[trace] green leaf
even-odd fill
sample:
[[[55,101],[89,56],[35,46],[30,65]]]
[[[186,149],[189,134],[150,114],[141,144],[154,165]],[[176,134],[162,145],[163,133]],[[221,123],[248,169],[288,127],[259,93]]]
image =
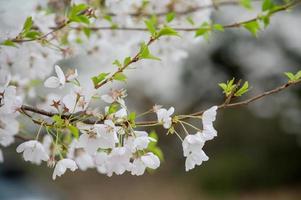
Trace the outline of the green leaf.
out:
[[[88,8],[88,5],[84,4],[74,4],[71,8],[70,10],[69,17],[73,17],[77,15],[81,15],[82,13],[80,12],[82,12]]]
[[[156,28],[154,23],[153,20],[149,19],[151,20],[145,20],[144,22],[147,28],[153,37],[154,36],[156,35]]]
[[[72,6],[68,15],[69,20],[73,22],[78,22],[82,23],[89,24],[90,22],[88,17],[84,15],[83,11],[84,11],[89,8],[88,5],[84,4],[76,4]]]
[[[229,96],[232,92],[233,90],[236,86],[236,84],[234,84],[235,79],[234,78],[230,80],[229,80],[225,83],[219,83],[218,85],[223,89],[223,93],[227,96]]]
[[[130,63],[132,59],[130,58],[132,57],[126,57],[124,60],[123,65],[126,66]]]
[[[287,72],[283,73],[287,76],[289,80],[294,81],[295,79],[295,75],[293,73],[289,72]]]
[[[227,84],[223,83],[219,83],[218,85],[224,90],[228,89],[227,88]]]
[[[119,72],[115,74],[113,78],[115,80],[126,82],[127,77],[126,76],[126,75],[121,72]]]
[[[265,11],[273,9],[275,5],[274,4],[272,1],[273,0],[264,0],[262,4],[262,11]]]
[[[159,31],[157,36],[158,38],[164,36],[179,36],[178,32],[171,28],[171,27],[166,26],[164,27]]]
[[[199,29],[195,31],[195,37],[197,37],[202,36],[206,38],[204,39],[208,39],[209,37],[210,31],[211,33],[211,28],[208,22],[204,22],[200,27]]]
[[[87,27],[85,27],[84,26],[83,31],[87,38],[90,38],[91,34],[91,29]]]
[[[249,22],[243,25],[252,35],[256,37],[259,30],[260,30],[260,26],[258,22],[259,21],[251,21],[253,22]]]
[[[129,120],[132,126],[135,126],[136,114],[135,112],[131,112],[128,116],[128,120]]]
[[[30,32],[26,32],[23,36],[26,38],[35,39],[41,36],[41,33],[37,31],[28,31]]]
[[[147,59],[160,60],[160,58],[153,56],[150,52],[148,46],[144,43],[142,43],[141,46],[139,56],[139,58],[143,59]]]
[[[194,25],[195,25],[195,23],[192,17],[190,16],[189,15],[186,19],[189,24]]]
[[[119,68],[123,67],[122,66],[122,65],[119,60],[116,59],[112,64],[115,65]]]
[[[27,18],[23,26],[23,31],[21,32],[26,33],[31,30],[33,23],[32,17],[27,17]]]
[[[175,17],[175,13],[173,12],[171,12],[167,14],[166,17],[166,22],[168,23],[172,21]]]
[[[301,79],[301,70],[299,71],[295,74],[294,74],[290,72],[285,72],[284,74],[287,76],[290,81],[299,81],[297,80]]]
[[[10,40],[6,40],[2,42],[1,45],[14,47],[18,47],[15,45],[17,44]]]
[[[116,113],[118,110],[120,106],[119,103],[112,103],[109,108],[108,110],[108,114]]]
[[[252,9],[251,0],[240,0],[240,4],[245,8],[248,9]]]
[[[78,128],[70,124],[69,124],[68,128],[72,134],[74,138],[78,139],[79,137],[79,132]]]
[[[247,80],[242,87],[236,92],[235,92],[234,96],[241,96],[247,92],[248,92],[249,88],[249,85]]]
[[[110,73],[101,73],[97,76],[95,76],[91,78],[95,87],[107,77]]]
[[[297,72],[295,76],[298,81],[301,77],[301,70]]]
[[[56,126],[61,127],[64,125],[64,120],[58,115],[54,115],[52,118],[52,119],[54,122]]]
[[[262,16],[261,19],[264,25],[264,29],[265,28],[270,24],[270,14],[269,14]]]
[[[214,23],[213,28],[218,31],[224,32],[224,27],[220,24],[215,24]]]

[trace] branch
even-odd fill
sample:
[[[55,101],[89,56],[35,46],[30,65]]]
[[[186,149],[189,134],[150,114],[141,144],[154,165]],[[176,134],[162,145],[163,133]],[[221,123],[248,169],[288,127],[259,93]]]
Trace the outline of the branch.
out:
[[[104,27],[87,27],[92,31],[97,31],[101,30],[105,31],[107,30],[126,31],[150,31],[146,28],[140,27],[115,27],[108,26]],[[261,19],[262,16],[258,15],[257,17],[247,20],[233,23],[224,25],[221,26],[225,29],[236,28],[238,28],[242,26],[251,22],[257,21],[257,20]],[[279,12],[284,11],[290,9],[294,7],[299,3],[300,3],[300,0],[297,0],[279,7],[279,8],[276,9],[270,12],[270,16],[271,16]],[[176,27],[172,27],[173,29],[177,31],[188,32],[193,32],[198,30],[200,28],[188,28]],[[81,27],[70,27],[73,29],[80,30],[83,28]]]
[[[53,34],[58,31],[62,29],[71,23],[72,22],[68,21],[57,27],[54,27],[52,31],[45,34],[37,38],[31,39],[21,39],[17,38],[11,39],[7,39],[9,40],[16,43],[20,43],[36,41],[44,39],[48,36]],[[148,29],[147,28],[139,27],[114,27],[108,26],[106,27],[86,27],[84,28],[88,28],[93,31],[97,31],[101,30],[106,31],[106,30],[113,31],[111,30],[122,31],[148,31]],[[260,15],[256,17],[249,20],[234,23],[225,25],[222,25],[224,29],[237,28],[238,28],[248,23],[253,22],[258,20],[262,17]],[[301,0],[296,0],[279,7],[268,14],[273,15],[279,12],[284,11],[290,9],[294,7],[301,2],[299,1]],[[190,32],[196,31],[200,28],[190,28],[174,27],[173,29],[177,31]],[[80,30],[84,27],[69,27],[72,29]]]
[[[269,90],[265,92],[250,98],[246,100],[234,103],[228,104],[224,103],[218,106],[218,109],[232,108],[236,107],[245,106],[251,103],[273,94],[278,93],[290,87],[301,83],[301,80],[297,80],[299,81],[289,82],[287,83],[275,88],[276,89]],[[36,108],[27,105],[23,105],[21,109],[28,111],[42,115],[46,116],[51,117],[55,115],[59,115],[59,113],[56,113],[50,112]],[[202,114],[206,111],[204,110],[187,115],[183,115],[185,116],[180,118],[182,120],[190,118],[189,116],[202,116]],[[156,121],[139,121],[141,122],[136,122],[136,125],[153,125],[159,123]],[[101,123],[104,121],[102,120],[97,121],[93,120],[84,120],[84,123],[90,124]],[[68,119],[71,115],[72,114],[68,114],[66,115],[62,115],[62,118]],[[72,115],[80,115],[84,114],[84,112],[79,112]]]
[[[164,16],[171,12],[173,12],[177,15],[175,16],[181,16],[196,12],[202,10],[210,9],[211,8],[215,8],[215,9],[220,6],[227,6],[234,5],[238,5],[241,3],[237,0],[229,0],[227,1],[223,1],[215,2],[211,4],[203,5],[201,6],[191,7],[187,9],[182,11],[170,10],[165,12],[149,13],[138,13],[140,12],[134,13],[129,13],[125,14],[128,15],[132,17],[150,17],[156,15],[154,16],[160,17]],[[107,15],[114,17],[114,16],[118,16],[118,14],[114,13],[107,13]],[[255,0],[253,1],[257,1],[259,0]]]
[[[249,104],[250,103],[254,102],[263,98],[270,95],[281,92],[282,91],[291,86],[293,86],[301,83],[301,80],[297,80],[299,81],[289,82],[287,83],[275,88],[276,89],[269,90],[265,92],[250,98],[246,100],[234,103],[228,104],[224,103],[218,106],[218,109],[232,108],[236,107],[245,106]],[[185,115],[184,116],[184,117],[179,118],[182,120],[190,118],[189,116],[202,116],[202,114],[207,110],[203,110],[191,114]],[[140,122],[136,122],[136,125],[150,125],[155,124],[158,122],[156,121],[142,121]]]

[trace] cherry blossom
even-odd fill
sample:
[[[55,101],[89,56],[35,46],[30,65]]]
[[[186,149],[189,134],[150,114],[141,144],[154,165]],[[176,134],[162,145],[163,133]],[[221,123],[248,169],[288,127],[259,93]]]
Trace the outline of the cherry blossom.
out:
[[[174,112],[174,107],[171,107],[167,110],[163,108],[159,109],[156,111],[158,120],[159,123],[163,123],[163,125],[165,129],[169,129],[170,128],[172,124],[172,120],[171,116]]]
[[[216,117],[216,112],[218,108],[217,106],[214,106],[204,112],[202,116],[202,120],[203,126],[202,136],[205,141],[210,140],[217,136],[217,132],[213,126],[213,122],[215,121]]]
[[[19,124],[18,122],[13,115],[1,115],[0,113],[0,144],[5,147],[6,147],[13,143],[14,141],[14,136],[18,133],[19,129]]]
[[[50,158],[49,157],[42,144],[39,142],[35,140],[30,140],[19,145],[16,150],[18,153],[22,153],[23,151],[23,157],[25,161],[29,161],[35,164],[40,165],[42,161],[46,161]]]
[[[107,168],[107,174],[108,176],[112,176],[114,172],[116,175],[120,175],[122,174],[126,171],[130,169],[130,161],[131,153],[124,147],[115,147],[109,155],[107,159],[106,170]]]
[[[76,165],[75,161],[74,161],[70,159],[61,159],[63,160],[59,160],[56,165],[54,169],[53,175],[52,177],[54,181],[56,178],[56,176],[60,176],[59,177],[65,173],[67,169],[69,169],[73,172],[77,169],[78,169],[77,165]]]
[[[133,152],[137,152],[135,151],[146,149],[149,143],[151,142],[155,142],[156,140],[148,136],[148,133],[144,131],[134,131],[133,136],[128,137],[125,141],[126,146]]]
[[[160,162],[159,158],[155,155],[152,153],[150,152],[142,156],[141,157],[134,160],[131,166],[131,174],[139,176],[144,174],[146,168],[155,169],[156,169],[160,166]]]
[[[194,135],[190,135],[186,136],[182,144],[184,156],[186,159],[185,166],[187,172],[195,167],[195,165],[201,165],[203,161],[207,161],[209,159],[208,158],[202,149],[205,143],[205,142],[202,137],[200,132],[198,132]]]
[[[76,163],[80,170],[84,171],[88,169],[89,168],[93,168],[94,166],[94,161],[91,155],[87,153],[84,149],[79,147],[79,144],[77,140],[75,139],[74,139],[69,146],[67,157],[70,159],[73,159]]]
[[[60,88],[64,87],[64,86],[66,82],[66,78],[64,74],[64,73],[60,67],[61,66],[55,65],[55,71],[57,76],[52,76],[46,79],[44,83],[44,86],[50,88],[56,88],[60,87]]]

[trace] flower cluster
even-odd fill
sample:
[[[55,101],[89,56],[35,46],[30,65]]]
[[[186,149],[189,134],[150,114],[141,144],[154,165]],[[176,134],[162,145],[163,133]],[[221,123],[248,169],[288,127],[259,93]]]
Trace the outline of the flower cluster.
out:
[[[56,64],[55,69],[56,76],[52,76],[46,79],[44,83],[45,87],[56,88],[63,89],[68,82],[71,87],[71,93],[61,97],[57,96],[51,100],[46,102],[45,108],[50,108],[61,114],[53,116],[51,119],[46,118],[39,122],[40,127],[35,140],[26,141],[18,146],[16,151],[23,154],[23,160],[39,165],[44,161],[48,163],[48,166],[54,166],[53,179],[65,173],[67,169],[74,171],[78,169],[84,171],[90,168],[95,168],[100,173],[112,176],[113,174],[120,175],[128,171],[133,175],[142,175],[148,169],[157,169],[160,165],[160,159],[157,151],[150,147],[156,145],[157,140],[145,131],[140,130],[136,130],[135,119],[135,114],[129,112],[124,99],[127,95],[125,90],[112,90],[108,93],[99,96],[93,88],[82,87],[80,83],[77,79],[77,72],[76,70],[71,73],[64,73],[60,67]],[[202,150],[204,143],[216,136],[216,131],[213,126],[213,122],[215,118],[217,107],[215,106],[203,113],[202,119],[203,123],[203,131],[193,135],[189,135],[184,139],[183,144],[184,155],[186,158],[186,170],[192,169],[195,165],[199,165],[208,158]],[[11,114],[1,115],[1,128],[0,141],[3,147],[13,142],[13,137],[17,132],[17,125],[12,124],[17,121],[13,118],[17,115],[15,113],[21,106],[21,101],[16,94],[16,89],[12,86],[8,86],[8,76],[2,79],[6,81],[2,90],[2,99],[1,113],[9,113]],[[173,107],[166,109],[159,106],[154,106],[151,110],[145,113],[155,113],[157,117],[157,124],[168,130],[174,129],[174,124],[178,122],[173,115],[175,110]],[[94,99],[100,99],[107,104],[104,109],[104,114],[97,109],[91,109],[90,103]],[[46,132],[42,142],[38,140],[40,132],[42,127],[46,127]],[[0,161],[4,160],[1,152]]]
[[[19,123],[16,118],[18,114],[17,110],[21,108],[22,102],[22,98],[19,96],[17,96],[16,86],[10,86],[9,83],[11,79],[11,78],[8,72],[4,70],[0,70],[0,84],[1,82],[0,89],[0,145],[4,147],[8,146],[14,142],[14,136],[18,133],[19,129]],[[3,157],[1,149],[0,150],[0,162],[4,161],[3,160]]]
[[[186,159],[185,165],[186,171],[188,171],[192,169],[197,165],[201,165],[203,161],[207,161],[209,159],[208,157],[202,149],[206,141],[211,140],[216,136],[217,136],[217,132],[214,128],[213,125],[213,121],[215,121],[216,117],[216,111],[218,107],[217,106],[213,106],[208,110],[203,113],[202,118],[203,126],[203,130],[193,135],[187,135],[184,140],[182,144],[183,148],[183,152]]]

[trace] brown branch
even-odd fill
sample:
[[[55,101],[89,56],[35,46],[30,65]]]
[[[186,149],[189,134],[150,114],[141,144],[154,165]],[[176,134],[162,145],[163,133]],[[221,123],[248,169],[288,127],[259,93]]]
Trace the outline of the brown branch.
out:
[[[301,83],[301,80],[297,80],[299,81],[289,82],[278,87],[274,89],[266,91],[266,92],[260,94],[243,101],[238,102],[229,104],[226,104],[224,103],[218,106],[218,109],[232,108],[237,107],[244,106],[248,105],[248,104],[263,98],[270,95],[281,92],[282,91],[291,86],[293,86]],[[207,110],[203,110],[191,114],[185,115],[179,119],[184,120],[190,118],[189,116],[202,116],[202,114]],[[136,125],[150,125],[155,124],[158,122],[156,121],[142,121],[140,122],[136,122]]]
[[[48,36],[62,29],[71,23],[68,21],[57,27],[54,27],[52,31],[41,36],[37,38],[31,39],[21,39],[17,38],[11,39],[7,39],[9,40],[16,43],[21,43],[41,40],[46,38]],[[103,31],[108,30],[113,31],[111,30],[120,31],[148,31],[148,29],[147,28],[139,27],[113,27],[109,26],[107,27],[87,27],[91,30],[94,31],[105,30]],[[256,17],[249,20],[233,23],[232,24],[222,25],[224,29],[237,28],[238,28],[248,23],[256,21],[262,18],[261,17],[260,15]],[[279,7],[276,9],[270,12],[270,16],[275,14],[281,11],[284,11],[292,8],[297,5],[300,1],[301,0],[296,0]],[[191,28],[173,27],[173,29],[177,31],[190,32],[196,31],[200,28]],[[83,28],[81,27],[69,27],[72,29],[80,30]]]
[[[191,7],[187,9],[182,11],[172,10],[167,11],[163,12],[151,13],[138,13],[140,12],[134,13],[129,13],[125,14],[128,15],[132,17],[150,17],[156,15],[154,16],[160,17],[164,16],[171,12],[173,12],[177,15],[175,16],[181,16],[189,14],[202,10],[210,9],[211,8],[215,8],[221,6],[225,6],[238,5],[241,3],[237,0],[229,0],[227,1],[213,2],[213,4],[202,5],[202,6]],[[112,13],[108,13],[106,14],[113,17],[119,15],[115,13],[110,12]],[[257,0],[252,0],[255,1],[259,1]]]
[[[139,57],[141,52],[140,51],[132,58],[131,58],[130,62],[129,62],[122,67],[120,68],[115,72],[108,78],[107,78],[99,84],[96,87],[95,85],[95,89],[97,89],[101,87],[111,81],[114,80],[114,76],[119,73],[121,73],[132,64],[140,60],[140,58]],[[154,41],[158,39],[159,38],[155,38],[151,37],[147,43],[146,46],[149,47]]]
[[[109,26],[105,27],[89,27],[89,29],[93,31],[106,30],[127,31],[144,31],[142,32],[148,31],[148,29],[143,27],[114,27]],[[261,19],[262,16],[258,15],[257,17],[247,20],[233,23],[224,25],[221,26],[225,29],[238,28],[242,26],[251,22],[254,22],[260,19]],[[280,8],[278,8],[274,10],[269,13],[270,15],[271,16],[279,12],[287,10],[292,8],[298,4],[299,2],[300,4],[300,0],[297,0],[279,7]],[[198,30],[200,28],[187,28],[177,27],[173,27],[173,29],[177,31],[188,32],[193,32]],[[73,29],[80,30],[83,28],[81,27],[70,27]],[[211,29],[210,27],[208,30]]]

